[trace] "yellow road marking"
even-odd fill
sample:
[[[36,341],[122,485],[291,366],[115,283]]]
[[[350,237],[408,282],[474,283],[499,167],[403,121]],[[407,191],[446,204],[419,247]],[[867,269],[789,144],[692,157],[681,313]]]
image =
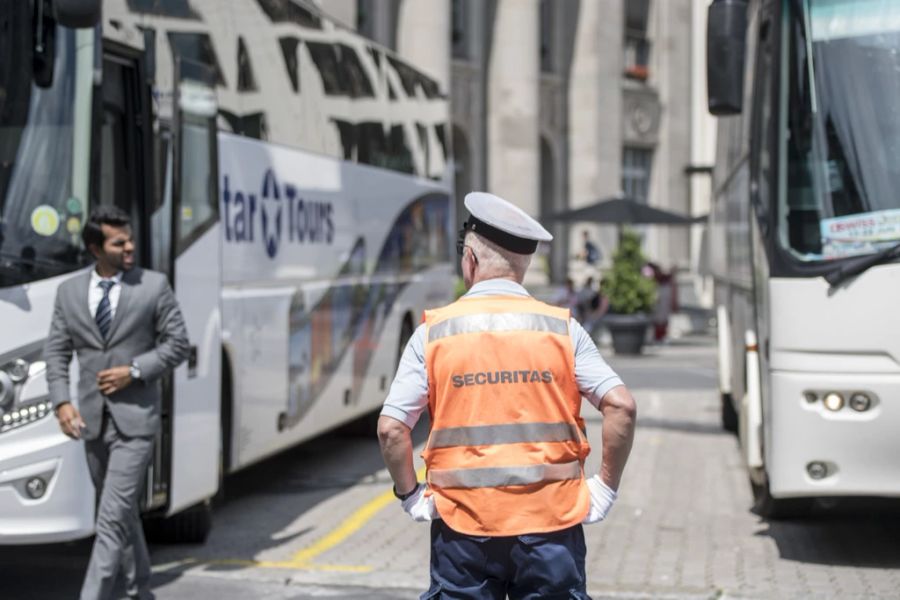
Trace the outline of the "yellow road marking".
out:
[[[365,565],[343,565],[313,564],[312,560],[316,557],[340,544],[370,521],[381,510],[395,500],[392,490],[388,490],[371,500],[355,511],[335,528],[308,546],[298,551],[287,561],[262,561],[239,559],[216,559],[205,561],[189,558],[171,566],[185,566],[189,564],[204,565],[229,565],[253,567],[342,572],[371,572],[373,567]],[[416,472],[418,480],[425,477],[425,466]]]
[[[378,496],[357,510],[330,532],[309,546],[294,554],[291,562],[305,564],[317,556],[339,544],[362,527],[383,508],[395,501],[393,491],[389,490]],[[425,476],[425,467],[421,467],[416,474],[418,480]]]

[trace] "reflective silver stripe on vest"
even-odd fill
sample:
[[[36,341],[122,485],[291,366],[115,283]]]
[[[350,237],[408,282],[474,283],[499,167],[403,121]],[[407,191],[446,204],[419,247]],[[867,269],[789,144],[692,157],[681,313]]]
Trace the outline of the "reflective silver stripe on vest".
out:
[[[443,321],[429,328],[428,341],[431,342],[445,337],[467,333],[513,331],[544,331],[564,335],[568,334],[568,324],[566,320],[542,314],[532,313],[481,313],[454,317]]]
[[[555,423],[530,423],[490,425],[446,428],[432,431],[428,444],[429,449],[465,446],[475,446],[538,442],[558,442],[571,441],[580,442],[582,438],[576,425],[563,422]]]
[[[526,485],[544,482],[558,481],[582,478],[582,468],[579,460],[567,463],[485,468],[434,470],[428,471],[428,481],[432,486],[444,488],[476,488]]]

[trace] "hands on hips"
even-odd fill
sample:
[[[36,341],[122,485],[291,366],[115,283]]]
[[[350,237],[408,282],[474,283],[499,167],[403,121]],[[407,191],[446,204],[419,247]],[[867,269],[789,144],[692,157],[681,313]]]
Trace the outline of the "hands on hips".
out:
[[[608,487],[601,479],[599,475],[596,475],[586,480],[590,495],[590,510],[582,523],[587,524],[595,523],[605,519],[613,505],[617,497],[617,492]]]
[[[415,521],[420,522],[427,522],[440,519],[440,515],[437,512],[433,495],[426,496],[427,485],[419,483],[413,494],[401,502],[403,510]]]

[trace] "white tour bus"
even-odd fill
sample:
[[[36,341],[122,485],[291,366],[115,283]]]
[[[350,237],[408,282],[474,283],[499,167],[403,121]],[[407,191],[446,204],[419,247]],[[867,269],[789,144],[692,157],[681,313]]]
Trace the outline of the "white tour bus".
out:
[[[727,117],[719,119],[710,243],[718,312],[720,383],[723,426],[738,432],[759,513],[770,518],[808,513],[815,499],[853,496],[900,498],[900,313],[895,306],[900,294],[900,116],[896,105],[900,86],[900,2],[860,2],[849,0],[724,1],[711,4],[708,25],[708,84],[710,112]]]
[[[163,425],[149,473],[144,509],[162,538],[201,541],[210,527],[209,499],[218,492],[222,476],[352,420],[373,422],[394,373],[399,353],[425,308],[451,301],[453,288],[453,225],[447,101],[435,82],[386,50],[326,19],[313,4],[291,0],[176,1],[126,0],[98,0],[4,1],[0,17],[0,165],[0,545],[64,541],[91,534],[95,501],[80,443],[63,437],[48,405],[42,349],[58,284],[90,264],[79,234],[91,206],[114,203],[132,215],[139,265],[167,272],[183,310],[192,346],[190,358],[164,382]]]

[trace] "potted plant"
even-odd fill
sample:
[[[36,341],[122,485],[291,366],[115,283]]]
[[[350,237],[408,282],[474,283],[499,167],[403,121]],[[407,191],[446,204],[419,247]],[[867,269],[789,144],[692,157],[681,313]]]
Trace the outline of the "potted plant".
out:
[[[602,294],[608,299],[610,313],[603,318],[613,339],[613,350],[618,354],[640,354],[650,320],[648,313],[652,311],[656,301],[656,284],[654,280],[644,276],[641,271],[647,261],[641,249],[640,237],[634,232],[627,230],[620,235],[620,243],[613,257],[611,269],[604,274],[600,289]]]

